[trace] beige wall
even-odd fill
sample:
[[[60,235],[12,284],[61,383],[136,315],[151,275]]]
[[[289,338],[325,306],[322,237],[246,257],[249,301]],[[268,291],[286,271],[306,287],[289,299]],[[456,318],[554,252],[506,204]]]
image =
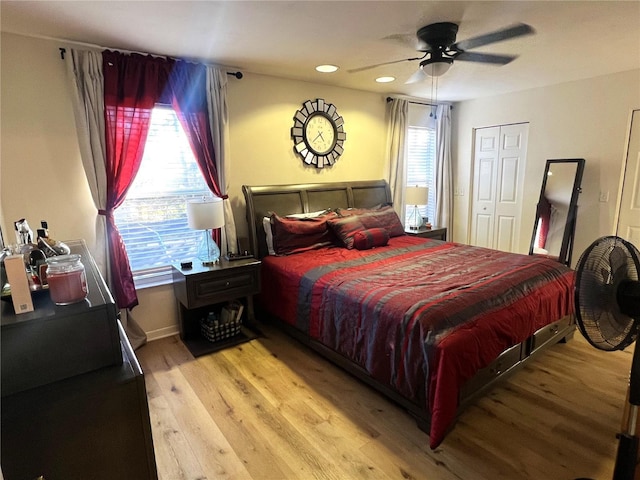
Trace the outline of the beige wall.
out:
[[[239,235],[247,235],[242,185],[261,185],[306,182],[323,182],[380,179],[384,177],[384,152],[386,140],[386,130],[384,125],[385,99],[381,95],[346,89],[246,73],[242,80],[230,79],[228,91],[230,134],[231,183],[229,194],[233,200],[234,210]],[[344,153],[332,167],[321,169],[308,166],[294,153],[290,130],[293,125],[293,116],[305,100],[323,98],[326,102],[333,103],[345,120],[345,129],[347,136]]]
[[[462,187],[466,195],[454,197],[454,240],[464,242],[468,240],[469,210],[473,179],[472,163],[474,129],[484,127],[514,123],[526,122],[530,123],[525,180],[524,202],[519,251],[525,254],[528,250],[546,159],[563,158],[585,158],[586,164],[579,204],[578,223],[573,258],[574,264],[587,246],[598,237],[613,233],[619,183],[629,120],[632,109],[640,107],[640,70],[621,73],[499,96],[458,103],[453,110],[453,133],[454,177],[457,188]],[[599,203],[600,191],[609,192],[609,202]]]
[[[12,222],[25,217],[34,231],[42,220],[48,220],[53,238],[66,239],[83,238],[92,246],[95,240],[94,231],[95,212],[80,159],[68,88],[66,82],[65,64],[60,57],[57,44],[3,33],[1,38],[0,61],[1,100],[0,121],[1,130],[0,145],[0,197],[3,221],[2,230],[7,243],[16,242]]]
[[[230,126],[230,194],[239,235],[246,236],[247,230],[241,186],[267,184],[374,179],[384,178],[384,152],[386,133],[384,126],[385,99],[382,95],[245,73],[243,80],[230,77],[228,91]],[[1,49],[1,160],[0,191],[2,228],[9,241],[13,240],[12,222],[25,216],[34,230],[45,218],[58,239],[85,238],[91,250],[95,245],[94,223],[95,212],[80,159],[64,64],[57,50],[61,43],[2,33]],[[293,152],[290,130],[293,124],[293,116],[304,100],[322,98],[335,105],[345,120],[345,152],[333,167],[324,169],[308,168]],[[131,314],[151,338],[177,332],[177,311],[171,285],[139,290],[139,304]]]

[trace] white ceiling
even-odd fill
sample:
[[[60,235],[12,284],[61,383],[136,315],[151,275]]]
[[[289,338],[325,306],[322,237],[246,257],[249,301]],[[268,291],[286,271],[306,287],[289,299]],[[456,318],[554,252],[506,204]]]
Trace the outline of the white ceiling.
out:
[[[245,73],[257,73],[377,92],[431,98],[431,81],[410,85],[403,84],[418,67],[418,62],[406,62],[348,74],[348,69],[416,56],[412,46],[397,39],[398,34],[415,34],[418,28],[434,22],[449,21],[459,24],[458,41],[520,22],[533,26],[537,34],[475,49],[480,52],[518,54],[518,58],[508,65],[499,67],[459,61],[438,81],[438,100],[455,101],[493,95],[640,68],[640,1],[420,1],[54,1],[19,1],[1,0],[1,31],[32,36],[60,39],[105,47],[181,57],[237,68]],[[320,63],[337,64],[341,70],[331,74],[320,74],[313,69]],[[374,77],[393,74],[398,79],[392,84],[375,84]]]

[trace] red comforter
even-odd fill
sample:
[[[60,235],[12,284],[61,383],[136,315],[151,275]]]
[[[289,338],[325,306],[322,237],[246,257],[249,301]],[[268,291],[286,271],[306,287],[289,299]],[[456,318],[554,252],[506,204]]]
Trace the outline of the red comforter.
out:
[[[377,380],[391,387],[431,414],[430,446],[434,448],[439,445],[455,418],[461,386],[480,369],[486,366],[507,348],[523,341],[541,327],[571,313],[573,274],[566,266],[542,257],[512,254],[471,246],[403,236],[392,238],[388,246],[365,251],[330,248],[310,251],[285,257],[266,257],[263,262],[261,304],[270,312],[363,367]]]

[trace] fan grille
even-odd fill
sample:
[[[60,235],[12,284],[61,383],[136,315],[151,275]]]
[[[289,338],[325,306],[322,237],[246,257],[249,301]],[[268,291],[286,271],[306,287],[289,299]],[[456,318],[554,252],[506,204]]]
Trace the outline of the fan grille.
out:
[[[621,312],[617,299],[617,289],[623,281],[637,281],[640,268],[640,253],[632,244],[618,237],[609,236],[598,239],[582,254],[576,268],[575,308],[578,325],[585,338],[594,346],[602,350],[622,350],[635,341],[638,335],[638,330],[634,319]]]

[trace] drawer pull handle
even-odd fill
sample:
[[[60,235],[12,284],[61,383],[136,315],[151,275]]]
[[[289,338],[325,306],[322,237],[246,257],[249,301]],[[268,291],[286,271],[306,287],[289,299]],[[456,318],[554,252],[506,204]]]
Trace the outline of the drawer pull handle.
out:
[[[229,280],[228,282],[227,280],[225,286],[227,286],[227,288],[230,284]]]

